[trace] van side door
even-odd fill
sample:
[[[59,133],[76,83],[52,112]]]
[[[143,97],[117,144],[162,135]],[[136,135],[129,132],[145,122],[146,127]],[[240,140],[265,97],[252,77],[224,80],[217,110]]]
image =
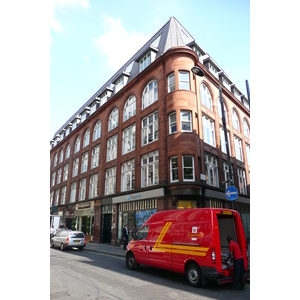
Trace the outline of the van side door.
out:
[[[136,233],[136,238],[134,242],[134,247],[133,249],[136,261],[140,264],[149,264],[148,261],[149,242],[148,239],[149,227],[150,226],[146,225],[142,227],[141,227],[137,234]]]
[[[150,264],[155,267],[167,269],[171,269],[171,254],[172,248],[171,241],[172,243],[171,232],[172,227],[171,224],[172,222],[163,222],[160,224],[155,224],[152,229],[149,233],[149,251],[148,255]]]

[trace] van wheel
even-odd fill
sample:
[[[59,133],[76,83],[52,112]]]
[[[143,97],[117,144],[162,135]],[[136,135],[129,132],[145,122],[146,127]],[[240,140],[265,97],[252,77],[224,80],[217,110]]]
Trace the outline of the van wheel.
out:
[[[61,247],[60,248],[62,252],[64,249],[64,245],[65,244],[61,243]]]
[[[186,277],[188,281],[191,286],[198,287],[202,285],[202,278],[201,271],[199,267],[196,263],[190,263],[186,268]]]
[[[128,269],[133,270],[137,269],[139,265],[138,265],[136,261],[133,253],[129,253],[126,257],[126,264]]]

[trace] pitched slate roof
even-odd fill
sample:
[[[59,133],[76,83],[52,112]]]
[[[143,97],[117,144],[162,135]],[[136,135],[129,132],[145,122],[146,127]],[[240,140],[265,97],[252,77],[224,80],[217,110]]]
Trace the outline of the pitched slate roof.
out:
[[[158,31],[151,37],[149,41],[132,56],[113,76],[80,107],[57,131],[54,135],[53,139],[63,131],[79,114],[83,112],[85,108],[93,103],[96,97],[98,97],[105,91],[107,87],[112,87],[114,82],[124,73],[122,72],[129,74],[128,83],[139,74],[139,61],[143,56],[147,54],[150,48],[155,49],[156,54],[156,58],[163,54],[171,48],[177,46],[187,46],[191,47],[195,45],[203,52],[209,57],[209,55],[197,44],[195,40],[188,32],[178,21],[175,17],[171,17],[169,21]],[[111,96],[115,95],[113,90],[113,92]]]

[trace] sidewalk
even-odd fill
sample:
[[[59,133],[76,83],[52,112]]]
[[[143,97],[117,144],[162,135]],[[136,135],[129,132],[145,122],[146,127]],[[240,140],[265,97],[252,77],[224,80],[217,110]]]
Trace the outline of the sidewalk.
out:
[[[125,250],[119,246],[112,246],[108,244],[100,243],[92,243],[90,242],[86,244],[86,247],[84,247],[84,251],[85,250],[102,253],[120,257],[125,258]]]

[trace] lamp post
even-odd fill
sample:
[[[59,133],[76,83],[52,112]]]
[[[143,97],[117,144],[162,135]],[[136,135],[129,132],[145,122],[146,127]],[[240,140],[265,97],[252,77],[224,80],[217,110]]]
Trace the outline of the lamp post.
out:
[[[226,120],[225,115],[224,107],[224,103],[222,95],[222,89],[220,85],[218,86],[219,90],[220,100],[221,104],[222,116],[222,121],[224,130],[226,149],[228,162],[229,174],[229,185],[232,186],[233,186],[233,176],[231,167],[231,163],[229,151],[229,146],[227,134]],[[194,66],[191,70],[196,76],[203,77],[205,76],[205,72],[199,67],[198,66]],[[233,200],[234,210],[236,210],[236,202],[237,201]]]

